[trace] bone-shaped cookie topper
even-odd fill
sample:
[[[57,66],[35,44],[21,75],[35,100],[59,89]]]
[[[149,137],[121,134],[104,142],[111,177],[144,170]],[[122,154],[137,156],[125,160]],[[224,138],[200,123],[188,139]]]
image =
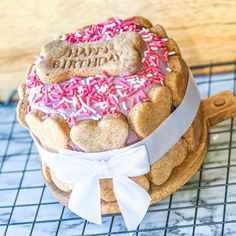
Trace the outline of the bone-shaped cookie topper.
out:
[[[103,41],[83,43],[72,43],[62,40],[55,40],[45,45],[42,49],[43,59],[36,63],[36,71],[41,81],[45,83],[56,83],[66,81],[72,76],[76,76],[87,77],[99,74],[103,71],[106,71],[108,75],[112,76],[127,75],[138,72],[142,64],[141,53],[144,47],[144,42],[141,36],[135,32],[126,32],[120,34],[109,40]]]

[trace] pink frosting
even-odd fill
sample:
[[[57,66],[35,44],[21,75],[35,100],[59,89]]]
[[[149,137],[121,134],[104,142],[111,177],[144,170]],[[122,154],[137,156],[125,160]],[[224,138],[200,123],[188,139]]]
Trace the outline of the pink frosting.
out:
[[[163,85],[166,73],[168,72],[167,64],[168,58],[168,52],[165,40],[160,39],[158,36],[152,33],[147,29],[143,28],[131,18],[124,20],[115,18],[108,22],[90,26],[83,30],[78,30],[73,33],[63,35],[61,40],[66,40],[72,42],[89,42],[103,40],[107,40],[125,31],[134,31],[139,33],[145,42],[145,50],[143,53],[143,65],[139,73],[127,76],[110,77],[104,72],[95,76],[86,78],[78,77],[70,77],[66,82],[55,84],[43,84],[37,74],[34,67],[26,80],[27,92],[29,102],[28,111],[34,108],[40,109],[46,113],[45,119],[54,113],[61,114],[70,125],[74,125],[77,121],[85,119],[93,119],[97,120],[107,114],[122,113],[127,116],[131,108],[139,101],[148,101],[147,92],[156,84]],[[37,60],[41,60],[40,55]]]

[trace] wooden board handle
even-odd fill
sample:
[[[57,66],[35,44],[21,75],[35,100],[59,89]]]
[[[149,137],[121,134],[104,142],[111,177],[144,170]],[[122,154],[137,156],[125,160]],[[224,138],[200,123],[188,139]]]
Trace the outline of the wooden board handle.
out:
[[[206,121],[209,127],[228,119],[236,115],[236,97],[229,91],[225,91],[212,96],[207,98],[202,101],[202,106],[204,114],[205,121]]]

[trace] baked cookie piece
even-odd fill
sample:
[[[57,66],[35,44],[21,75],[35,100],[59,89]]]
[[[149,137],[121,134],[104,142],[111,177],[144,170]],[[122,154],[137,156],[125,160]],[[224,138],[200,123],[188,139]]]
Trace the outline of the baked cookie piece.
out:
[[[21,125],[27,128],[27,124],[25,120],[25,116],[27,113],[27,107],[28,103],[26,91],[26,84],[24,83],[20,83],[18,87],[18,92],[19,100],[16,111],[17,111],[17,118]],[[27,77],[29,74],[29,70],[27,73]]]
[[[147,28],[151,28],[152,27],[152,23],[146,18],[141,16],[134,16],[133,19],[134,21],[139,23],[141,27]]]
[[[81,149],[86,152],[98,152],[124,147],[128,136],[128,124],[126,119],[123,115],[119,114],[109,115],[103,117],[100,121],[90,120],[85,120],[78,123],[77,125],[73,126],[70,132],[70,136],[75,145]]]
[[[189,70],[187,65],[184,60],[180,56],[174,55],[169,58],[168,65],[171,70],[171,72],[166,75],[165,83],[171,90],[173,97],[173,103],[176,108],[182,101],[184,97],[187,86],[189,75]]]
[[[113,189],[112,180],[110,179],[103,179],[101,180],[100,181],[101,193],[101,197],[104,201],[109,202],[116,201],[116,200]],[[144,174],[143,176],[135,177],[131,177],[130,179],[135,182],[135,183],[139,185],[147,191],[149,190],[150,185],[148,179]]]
[[[70,128],[69,126],[61,116],[57,115],[52,115],[49,117],[45,117],[45,113],[39,110],[34,110],[26,114],[25,118],[27,125],[31,131],[39,140],[42,145],[50,149],[51,150],[56,150],[60,148],[70,149],[69,144],[70,137],[69,139]]]
[[[157,24],[155,25],[154,26],[150,28],[150,32],[151,32],[157,35],[161,38],[164,39],[162,38],[166,39],[167,42],[168,40],[167,36],[168,37],[165,30],[161,25]]]
[[[199,110],[191,126],[184,135],[183,137],[186,141],[187,142],[189,151],[196,151],[200,142],[201,137],[203,129],[202,123],[203,123],[202,107],[200,106]]]
[[[149,135],[170,115],[172,106],[172,95],[170,90],[168,87],[160,86],[155,86],[148,92],[149,101],[145,102],[140,102],[135,105],[131,109],[129,113],[129,121],[133,129],[138,135],[142,139]]]
[[[151,170],[149,174],[149,179],[152,183],[156,185],[160,185],[167,181],[167,180],[171,174],[173,168],[178,166],[183,162],[187,155],[187,144],[185,140],[184,139],[180,139],[162,158],[151,166]]]
[[[28,100],[25,98],[23,98],[19,100],[17,107],[17,118],[21,125],[27,128],[28,126],[25,120],[25,117],[27,113],[27,108]]]
[[[20,85],[19,83],[18,90],[19,99],[23,99],[26,98],[26,84],[25,83],[21,83]]]

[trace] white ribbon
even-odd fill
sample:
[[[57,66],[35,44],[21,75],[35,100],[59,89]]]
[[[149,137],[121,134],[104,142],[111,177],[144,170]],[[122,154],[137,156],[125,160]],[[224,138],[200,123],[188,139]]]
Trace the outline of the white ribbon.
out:
[[[128,228],[133,229],[140,223],[150,204],[150,196],[144,189],[128,178],[143,175],[150,171],[150,166],[148,158],[148,154],[145,146],[141,146],[131,149],[126,152],[117,154],[108,161],[100,160],[89,160],[84,158],[84,153],[79,153],[75,156],[71,156],[64,150],[58,154],[49,152],[36,143],[40,156],[47,166],[55,171],[57,177],[63,182],[68,183],[76,184],[71,194],[68,208],[75,213],[85,219],[94,223],[101,224],[100,191],[99,179],[112,178],[114,191],[118,203]]]
[[[142,175],[148,173],[150,169],[150,165],[157,161],[180,139],[190,126],[196,115],[200,104],[200,98],[198,90],[190,71],[186,93],[182,102],[174,112],[151,134],[146,138],[141,141],[129,146],[125,148],[96,153],[87,153],[61,149],[56,153],[50,152],[39,145],[35,139],[35,142],[41,157],[48,167],[55,171],[56,176],[62,181],[66,183],[74,183],[75,185],[70,196],[68,208],[81,217],[91,222],[101,224],[101,218],[100,191],[99,179],[112,178],[114,191],[119,207],[129,230],[135,230],[142,220],[146,213],[150,203],[150,197],[145,190],[128,178]]]

